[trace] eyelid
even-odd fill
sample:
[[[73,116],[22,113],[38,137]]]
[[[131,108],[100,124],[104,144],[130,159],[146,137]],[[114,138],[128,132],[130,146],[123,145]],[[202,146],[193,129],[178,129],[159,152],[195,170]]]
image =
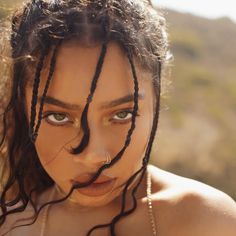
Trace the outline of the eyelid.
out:
[[[69,120],[63,123],[63,122],[54,123],[54,122],[47,120],[45,121],[52,125],[57,126],[62,126],[68,124],[74,124],[74,123],[76,119],[72,118],[73,117],[69,114],[65,112],[55,111],[45,111],[42,117],[42,119],[44,119],[51,115],[56,114],[61,114],[67,116]],[[110,118],[105,122],[111,122],[119,124],[125,124],[130,122],[132,118],[132,115],[129,119],[123,119],[125,120],[120,119],[116,119]],[[125,108],[114,111],[110,116],[112,117],[116,115],[117,113],[124,112],[128,112],[132,114],[133,114],[133,107],[128,107],[130,108]],[[138,112],[137,111],[137,117],[141,115]]]
[[[69,123],[73,123],[74,121],[74,119],[71,119],[71,117],[68,113],[64,112],[48,111],[47,111],[43,114],[42,119],[45,119],[46,117],[46,122],[47,122],[52,125],[57,126],[61,126],[65,125]],[[47,120],[47,117],[51,116],[49,115],[54,115],[56,114],[65,115],[68,119],[69,120],[63,123],[64,122],[58,122],[58,123]]]
[[[69,114],[65,112],[51,111],[45,111],[42,117],[43,118],[44,118],[50,115],[56,114],[60,114],[68,116],[71,116]]]
[[[124,118],[124,120],[120,119],[121,120],[117,119],[112,119],[114,118],[109,119],[109,121],[113,121],[114,123],[123,124],[130,122],[132,119],[132,115],[131,118],[125,120]],[[132,114],[133,116],[133,108],[128,108],[124,109],[120,109],[120,110],[113,113],[112,116],[114,116],[118,113],[123,112],[128,112]],[[137,111],[136,117],[140,116],[140,115]]]

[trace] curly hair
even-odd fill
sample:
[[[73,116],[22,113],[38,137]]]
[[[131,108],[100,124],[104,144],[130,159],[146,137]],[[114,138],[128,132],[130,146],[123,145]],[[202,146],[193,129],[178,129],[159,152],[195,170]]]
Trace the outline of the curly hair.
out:
[[[4,110],[2,118],[3,124],[3,131],[0,150],[7,146],[6,157],[1,160],[5,167],[1,176],[6,176],[1,192],[0,201],[2,213],[0,217],[0,227],[3,225],[8,215],[24,211],[28,203],[32,205],[35,212],[33,224],[36,220],[42,208],[49,204],[56,204],[63,201],[69,197],[75,188],[87,186],[97,179],[103,170],[112,166],[120,159],[130,143],[135,126],[138,107],[138,97],[139,85],[134,60],[146,71],[151,74],[156,100],[152,128],[148,143],[143,160],[142,167],[128,179],[122,194],[122,203],[120,213],[107,224],[94,226],[86,235],[91,235],[93,230],[104,227],[110,227],[110,232],[112,236],[116,235],[115,230],[116,223],[122,218],[132,213],[138,207],[135,195],[145,173],[156,132],[158,124],[160,105],[161,77],[163,67],[166,61],[168,48],[168,43],[165,20],[152,6],[150,1],[144,0],[32,0],[24,4],[22,8],[16,11],[13,15],[11,23],[12,25],[10,41],[11,47],[11,56],[13,60],[10,97],[9,102]],[[110,164],[103,165],[88,183],[74,185],[66,196],[58,200],[45,203],[38,209],[32,198],[33,193],[38,195],[54,185],[54,181],[46,172],[40,162],[36,151],[35,144],[40,127],[45,97],[53,77],[58,51],[62,43],[71,39],[76,40],[82,45],[91,46],[98,44],[102,45],[101,51],[94,76],[92,81],[89,95],[81,117],[81,125],[83,132],[83,137],[79,145],[69,150],[73,154],[79,154],[85,149],[89,142],[90,134],[87,118],[88,110],[94,94],[106,53],[108,41],[116,41],[123,49],[127,56],[132,70],[134,86],[134,103],[132,121],[123,147],[112,160]],[[43,91],[38,115],[36,111],[41,75],[45,60],[52,49],[50,67],[46,83]],[[32,84],[32,93],[30,123],[27,119],[25,104],[25,88],[28,83]],[[132,191],[133,205],[131,209],[125,209],[126,194],[128,188],[139,175],[139,179]],[[10,190],[14,193],[11,200],[7,200],[7,194]],[[15,205],[19,202],[23,204],[11,210],[6,208]]]

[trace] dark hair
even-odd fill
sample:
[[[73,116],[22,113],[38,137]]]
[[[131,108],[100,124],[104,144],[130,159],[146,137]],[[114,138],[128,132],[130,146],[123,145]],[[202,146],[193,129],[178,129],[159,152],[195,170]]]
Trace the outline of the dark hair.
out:
[[[7,176],[0,199],[2,214],[0,218],[0,227],[4,224],[7,215],[24,211],[28,203],[32,204],[36,216],[31,224],[35,222],[41,209],[47,205],[61,202],[68,198],[75,188],[86,186],[94,181],[103,170],[115,164],[121,157],[130,143],[135,124],[138,107],[138,94],[139,86],[134,63],[134,59],[146,71],[152,75],[153,84],[156,100],[152,129],[142,166],[127,182],[122,195],[122,206],[119,214],[113,218],[109,224],[99,225],[92,228],[87,235],[91,234],[93,230],[103,227],[110,227],[111,235],[115,235],[115,225],[123,217],[133,212],[137,206],[135,194],[144,176],[149,158],[158,123],[160,103],[160,81],[162,68],[166,59],[168,45],[164,19],[151,5],[149,1],[141,0],[33,0],[24,5],[23,8],[14,13],[12,20],[11,44],[13,61],[14,59],[11,94],[10,100],[3,114],[3,137],[0,145],[1,149],[7,144],[7,158],[4,158],[7,167],[5,171]],[[123,48],[129,60],[133,75],[134,85],[134,105],[131,126],[129,130],[123,147],[110,164],[103,165],[92,179],[86,183],[74,186],[68,194],[61,199],[45,203],[38,210],[31,197],[33,193],[39,194],[52,186],[54,182],[46,172],[40,162],[34,145],[40,126],[45,97],[52,78],[57,57],[57,53],[62,43],[71,39],[75,39],[85,46],[92,46],[96,44],[102,44],[102,49],[85,107],[82,113],[81,126],[84,134],[80,144],[70,150],[72,154],[78,154],[82,152],[89,142],[90,132],[87,119],[87,115],[101,70],[109,41],[115,41]],[[36,105],[38,98],[38,90],[40,83],[40,77],[46,56],[52,50],[50,67],[38,114],[36,114]],[[32,97],[30,122],[27,121],[25,106],[25,88],[28,83],[32,83],[33,90]],[[139,180],[132,190],[133,206],[130,210],[125,209],[125,202],[127,189],[139,174]],[[7,201],[6,196],[11,189],[15,189],[13,199]],[[12,206],[22,201],[22,205],[12,210],[6,208]],[[33,72],[34,76],[33,81],[30,76]]]

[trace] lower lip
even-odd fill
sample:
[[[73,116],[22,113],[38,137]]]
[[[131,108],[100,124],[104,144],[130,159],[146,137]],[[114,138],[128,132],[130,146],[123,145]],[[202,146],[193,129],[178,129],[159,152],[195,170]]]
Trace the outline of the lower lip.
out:
[[[112,179],[112,180],[102,183],[95,183],[91,184],[87,187],[75,189],[75,190],[84,195],[90,196],[94,197],[103,195],[110,192],[113,188],[116,181],[115,180],[117,179]]]

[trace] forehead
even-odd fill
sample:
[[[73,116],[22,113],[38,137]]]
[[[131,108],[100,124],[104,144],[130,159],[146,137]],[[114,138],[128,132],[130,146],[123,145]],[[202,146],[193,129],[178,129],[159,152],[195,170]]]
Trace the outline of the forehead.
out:
[[[48,91],[48,95],[71,103],[84,102],[90,91],[91,83],[95,73],[101,50],[101,45],[93,47],[85,47],[74,41],[70,41],[62,45],[59,51],[52,81]],[[101,102],[108,100],[107,98],[111,99],[130,94],[134,92],[134,86],[133,77],[129,61],[124,51],[118,43],[110,42],[108,45],[106,54],[99,79],[97,84],[97,88],[94,95],[94,100]],[[41,77],[42,82],[40,88],[42,92],[43,87],[47,78],[48,70],[50,63],[50,55],[46,61],[46,65]],[[139,68],[136,65],[137,74],[141,76]],[[140,83],[142,79],[138,78]]]

